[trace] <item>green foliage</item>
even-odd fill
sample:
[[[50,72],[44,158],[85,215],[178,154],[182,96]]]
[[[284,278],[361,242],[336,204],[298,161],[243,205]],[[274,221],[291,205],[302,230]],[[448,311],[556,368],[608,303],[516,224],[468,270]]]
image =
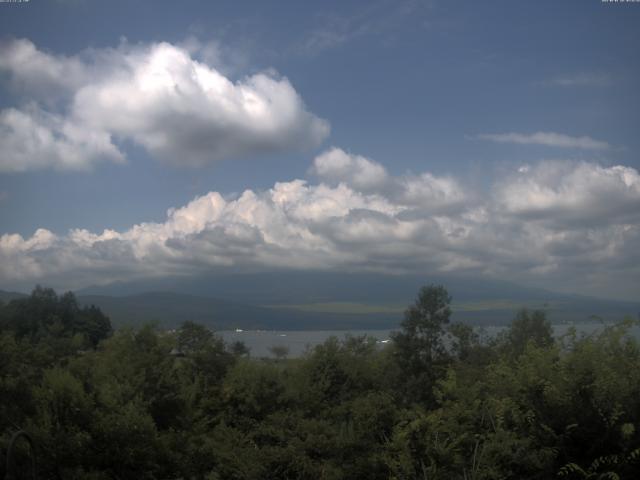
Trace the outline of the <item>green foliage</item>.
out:
[[[486,342],[471,326],[449,323],[450,298],[443,287],[432,286],[422,289],[415,304],[409,308],[393,343],[383,347],[366,337],[331,338],[299,358],[253,359],[242,345],[226,345],[213,331],[190,321],[174,332],[165,332],[152,325],[110,333],[99,310],[78,308],[72,293],[58,297],[52,290],[37,288],[32,296],[0,307],[0,479],[7,442],[15,429],[25,428],[35,440],[39,456],[39,478],[65,479],[154,478],[207,479],[548,479],[640,479],[640,346],[630,331],[637,325],[629,320],[586,337],[573,331],[555,342],[543,312],[520,312],[509,329],[495,341]]]
[[[532,344],[538,347],[550,347],[554,342],[552,326],[546,317],[546,313],[541,310],[530,311],[526,309],[522,309],[518,313],[510,326],[501,339],[503,346],[511,355],[516,356],[522,354],[525,350],[528,344]]]
[[[277,359],[281,360],[286,358],[289,354],[289,348],[285,346],[279,345],[275,345],[269,348],[271,354],[272,353]]]
[[[395,347],[395,356],[400,370],[404,375],[398,388],[403,389],[406,400],[421,402],[433,402],[432,390],[435,383],[443,374],[443,366],[449,357],[444,344],[445,326],[449,324],[451,297],[443,286],[430,285],[421,289],[414,304],[406,310],[404,319],[401,323],[402,331],[394,333],[392,337]]]
[[[97,308],[93,306],[80,308],[73,293],[68,292],[58,297],[54,290],[37,286],[28,298],[20,299],[14,299],[1,309],[0,322],[0,331],[5,330],[11,331],[16,338],[26,338],[35,343],[45,339],[55,348],[61,345],[53,345],[56,340],[72,338],[78,334],[83,340],[83,346],[88,348],[97,346],[100,341],[108,337],[112,331],[109,319]]]
[[[415,362],[418,366],[427,365],[445,355],[445,348],[442,339],[445,325],[449,323],[451,312],[450,306],[452,298],[443,286],[430,286],[421,288],[415,303],[406,310],[404,320],[400,323],[403,330],[394,337],[400,351],[411,362]]]

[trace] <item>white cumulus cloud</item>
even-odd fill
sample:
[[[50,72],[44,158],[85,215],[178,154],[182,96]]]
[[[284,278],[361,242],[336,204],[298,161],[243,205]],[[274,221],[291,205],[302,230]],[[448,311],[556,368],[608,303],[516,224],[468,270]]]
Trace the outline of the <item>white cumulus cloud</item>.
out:
[[[637,170],[630,167],[620,166],[604,167],[593,163],[579,162],[544,161],[532,168],[522,170],[516,175],[508,177],[496,190],[499,203],[508,212],[529,218],[539,218],[549,221],[574,222],[583,225],[597,223],[609,223],[631,217],[638,219],[640,211],[640,176]]]
[[[169,210],[164,222],[141,223],[123,231],[106,230],[100,234],[79,229],[60,236],[41,229],[28,239],[11,233],[0,236],[0,285],[40,282],[74,288],[90,284],[171,275],[183,275],[223,268],[245,271],[278,268],[345,271],[408,272],[467,272],[548,286],[557,286],[587,293],[616,293],[623,286],[628,289],[640,284],[640,174],[634,168],[583,162],[541,162],[500,175],[488,190],[471,191],[455,179],[427,172],[394,176],[372,160],[333,149],[317,157],[310,171],[321,176],[316,184],[302,179],[279,182],[266,191],[247,190],[236,198],[226,199],[218,192],[210,192],[181,207]],[[362,172],[379,172],[370,178]]]
[[[395,177],[390,176],[385,168],[379,163],[360,155],[350,154],[339,148],[332,148],[315,158],[310,172],[329,184],[344,183],[355,190],[363,192],[377,192],[383,194],[394,201],[407,206],[417,207],[424,212],[432,213],[437,210],[455,208],[468,200],[467,195],[461,185],[454,178],[441,176],[437,177],[428,172],[417,175],[411,174]]]
[[[92,66],[78,57],[72,57],[61,55],[53,55],[40,50],[30,41],[26,39],[16,39],[0,43],[0,69],[9,75],[14,88],[23,93],[34,95],[39,98],[56,97],[68,92],[72,92],[90,81]]]
[[[93,164],[96,152],[85,149],[85,139],[72,151],[77,142],[67,140],[65,131],[73,125],[81,125],[85,136],[108,142],[111,153],[107,158],[121,160],[124,155],[111,140],[130,140],[142,146],[156,158],[178,165],[202,166],[218,160],[309,148],[320,144],[329,133],[329,123],[308,112],[301,98],[287,79],[268,72],[259,73],[233,81],[215,68],[193,58],[188,49],[165,42],[134,46],[124,43],[117,48],[88,50],[76,56],[63,56],[40,51],[29,40],[13,40],[0,47],[0,71],[7,73],[15,89],[30,99],[40,101],[40,119],[46,116],[57,121],[46,127],[55,140],[61,140],[74,160],[62,163],[53,150],[50,165],[42,161],[47,155],[38,156],[40,160],[30,162],[11,151],[22,142],[24,134],[7,126],[3,131],[1,147],[3,170],[20,171],[48,166],[73,168]],[[3,117],[32,117],[28,107],[17,106],[2,112]],[[39,148],[45,154],[47,145],[52,143],[55,151],[57,142],[41,142]]]
[[[22,110],[11,108],[0,111],[0,172],[19,172],[48,167],[59,169],[82,169],[102,160],[124,162],[124,156],[113,143],[111,137],[107,132],[97,129],[88,129],[83,125],[58,115],[47,113],[33,104]]]
[[[381,165],[362,156],[349,154],[338,148],[332,148],[315,158],[311,171],[321,178],[332,182],[343,181],[359,189],[371,189],[383,186],[389,179],[386,169]]]

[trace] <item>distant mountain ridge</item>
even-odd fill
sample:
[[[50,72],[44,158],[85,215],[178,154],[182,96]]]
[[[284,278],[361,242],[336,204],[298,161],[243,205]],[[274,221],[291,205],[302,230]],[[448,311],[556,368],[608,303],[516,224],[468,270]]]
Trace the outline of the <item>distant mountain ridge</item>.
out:
[[[12,300],[26,297],[27,295],[28,294],[17,292],[0,290],[0,302],[7,303]]]
[[[242,328],[247,329],[320,329],[325,325],[329,328],[364,328],[387,327],[392,320],[389,315],[376,315],[366,318],[361,315],[340,314],[328,315],[320,313],[291,311],[244,304],[214,298],[169,292],[146,292],[127,296],[79,295],[79,302],[83,304],[93,304],[99,307],[110,316],[115,325],[138,325],[145,322],[154,321],[165,327],[174,327],[187,320],[201,323],[218,330]],[[365,321],[373,327],[362,325]]]
[[[122,296],[155,291],[164,291],[222,299],[245,304],[263,305],[270,304],[291,304],[323,302],[398,303],[407,304],[413,301],[420,287],[429,284],[443,284],[457,302],[464,302],[497,299],[524,300],[539,300],[543,301],[564,298],[571,296],[537,288],[525,287],[510,282],[457,276],[431,275],[393,275],[361,273],[301,272],[280,271],[276,272],[245,274],[238,273],[222,274],[211,274],[186,277],[168,277],[137,281],[114,283],[104,286],[93,286],[78,290],[78,294],[90,294]]]
[[[432,283],[443,283],[453,296],[453,321],[462,321],[478,325],[501,325],[510,322],[520,307],[546,309],[553,323],[589,321],[594,315],[608,321],[617,321],[627,316],[638,317],[640,310],[640,302],[628,302],[557,293],[496,281],[480,281],[462,277],[430,278],[424,276],[354,275],[288,273],[212,275],[186,279],[169,278],[143,282],[134,282],[82,289],[76,292],[79,302],[84,305],[94,304],[102,309],[111,319],[115,326],[140,324],[152,321],[170,329],[187,320],[198,322],[217,330],[236,329],[312,330],[398,328],[404,309],[413,302],[420,286]],[[0,291],[0,300],[6,302],[25,294]]]

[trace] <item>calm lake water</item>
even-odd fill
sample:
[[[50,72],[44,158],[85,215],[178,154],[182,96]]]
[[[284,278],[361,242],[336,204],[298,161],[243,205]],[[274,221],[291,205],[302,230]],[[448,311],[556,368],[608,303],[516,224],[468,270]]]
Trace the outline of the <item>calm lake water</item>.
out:
[[[226,342],[242,341],[249,348],[252,357],[273,357],[269,349],[274,346],[283,346],[289,348],[289,357],[301,356],[306,350],[323,343],[332,336],[342,339],[347,335],[356,336],[366,335],[375,338],[381,347],[389,341],[391,330],[330,330],[308,331],[283,331],[248,330],[244,331],[222,331],[216,332],[223,337]],[[598,323],[586,323],[571,325],[562,324],[553,326],[555,335],[560,336],[566,333],[571,326],[575,327],[579,333],[589,334],[602,329],[602,325]],[[493,337],[506,327],[503,326],[489,326],[478,330],[484,336]],[[636,326],[632,331],[636,338],[640,338],[640,328]]]

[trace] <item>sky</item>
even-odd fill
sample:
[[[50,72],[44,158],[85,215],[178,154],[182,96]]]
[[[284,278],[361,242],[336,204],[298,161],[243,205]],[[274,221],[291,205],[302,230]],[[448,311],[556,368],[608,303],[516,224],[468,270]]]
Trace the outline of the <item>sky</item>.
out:
[[[159,277],[196,275],[207,271],[255,272],[279,269],[344,272],[458,274],[603,297],[638,300],[640,281],[640,2],[564,1],[467,1],[267,2],[32,0],[0,4],[0,289],[27,289],[38,283],[65,289]]]

